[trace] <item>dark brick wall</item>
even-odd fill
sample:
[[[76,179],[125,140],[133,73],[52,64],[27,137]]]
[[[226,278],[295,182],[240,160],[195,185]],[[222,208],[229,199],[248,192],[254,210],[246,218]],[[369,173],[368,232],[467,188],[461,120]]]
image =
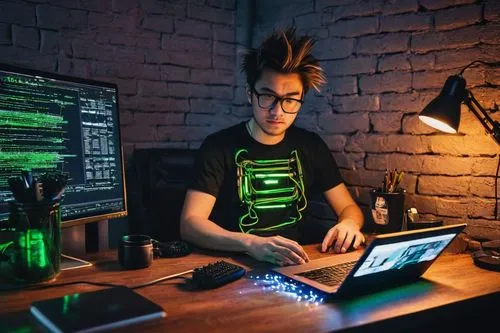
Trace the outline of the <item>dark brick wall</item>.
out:
[[[248,114],[240,93],[235,92],[243,82],[236,62],[238,50],[242,49],[247,33],[246,2],[237,6],[237,0],[95,0],[91,1],[75,0],[8,0],[0,2],[0,62],[92,79],[117,82],[120,94],[120,110],[123,143],[127,156],[136,148],[158,147],[197,148],[206,135],[218,129],[240,121]]]
[[[480,60],[498,65],[500,61],[500,2],[493,0],[484,1],[468,0],[324,0],[268,1],[258,0],[253,42],[254,46],[274,28],[295,24],[300,32],[316,36],[318,40],[315,51],[326,70],[329,82],[321,93],[308,96],[305,111],[300,114],[298,124],[320,133],[328,143],[356,200],[363,205],[368,216],[369,190],[380,185],[385,168],[404,170],[406,175],[402,186],[407,190],[406,207],[417,207],[425,216],[442,218],[447,223],[467,221],[469,234],[484,239],[500,239],[500,221],[495,220],[494,212],[495,198],[494,180],[500,148],[494,140],[486,135],[480,123],[466,107],[462,107],[462,118],[458,136],[437,132],[419,121],[417,115],[428,102],[438,94],[446,78],[474,60]],[[498,67],[476,66],[465,71],[464,76],[470,89],[484,107],[490,108],[494,102],[500,103],[499,79],[500,71]],[[500,120],[500,112],[490,114],[494,120]]]
[[[221,128],[240,121],[249,115],[243,95],[238,91],[244,83],[237,66],[237,55],[248,40],[249,32],[246,0],[237,5],[237,0],[1,0],[0,5],[0,62],[30,68],[81,77],[118,83],[119,93],[122,140],[127,159],[136,148],[197,148],[206,135]],[[121,235],[127,233],[125,219],[112,219],[110,223],[110,244],[115,248]],[[174,223],[174,221],[157,221],[157,223]]]
[[[298,120],[298,124],[318,132],[328,143],[356,200],[366,209],[369,190],[380,185],[384,168],[397,168],[406,172],[403,186],[408,191],[406,206],[415,206],[427,216],[441,217],[448,223],[466,221],[473,236],[486,239],[500,238],[500,222],[494,218],[494,179],[500,148],[484,131],[479,121],[463,107],[460,135],[448,135],[436,132],[418,121],[417,114],[439,91],[445,79],[473,60],[500,63],[500,2],[492,0],[265,0],[5,0],[0,2],[0,62],[83,77],[116,82],[119,86],[123,143],[128,156],[134,149],[152,147],[197,148],[207,134],[240,121],[250,115],[244,92],[245,81],[239,70],[241,52],[247,44],[258,42],[274,28],[296,24],[299,31],[314,35],[319,40],[314,51],[325,67],[329,82],[320,94],[310,94]],[[487,108],[500,101],[498,68],[479,66],[467,69],[464,76],[476,97]],[[321,217],[332,217],[321,203],[313,202]],[[256,11],[254,17],[249,16],[254,1]],[[500,111],[491,115],[499,121]]]

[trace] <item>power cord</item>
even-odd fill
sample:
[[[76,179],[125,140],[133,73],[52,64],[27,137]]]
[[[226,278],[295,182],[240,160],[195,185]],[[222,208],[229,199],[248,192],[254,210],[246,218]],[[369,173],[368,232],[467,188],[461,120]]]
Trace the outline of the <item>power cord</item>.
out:
[[[124,287],[132,289],[136,289],[156,284],[163,281],[181,276],[195,271],[192,269],[184,272],[174,274],[164,277],[145,283],[129,287],[124,285],[107,283],[84,281],[77,281],[64,283],[50,284],[51,285],[18,286],[3,288],[5,287],[0,287],[0,291],[32,290],[39,290],[77,284],[88,284],[97,286],[114,287]],[[152,239],[154,255],[155,257],[170,258],[186,256],[193,251],[193,247],[188,243],[181,241],[176,241],[162,242]],[[5,250],[13,243],[11,242],[0,244],[0,259],[9,259],[5,255]]]
[[[494,215],[496,220],[498,220],[498,181],[500,165],[500,153],[498,156],[498,161],[496,173],[495,182],[495,200]]]
[[[40,290],[52,288],[78,284],[86,284],[98,286],[113,287],[126,287],[126,286],[118,284],[106,283],[97,282],[83,281],[74,281],[72,282],[60,283],[48,285],[34,286],[22,286],[10,287],[6,288],[0,287],[0,291],[14,291],[21,290],[25,291]]]
[[[83,283],[97,286],[116,287],[123,287],[133,290],[153,285],[174,278],[180,278],[184,275],[191,273],[193,274],[191,281],[194,286],[198,288],[205,289],[214,288],[225,284],[240,278],[246,273],[246,270],[241,266],[221,260],[214,263],[208,264],[204,266],[178,273],[173,274],[144,283],[133,286],[127,286],[119,284],[106,283],[83,281],[78,281],[48,285],[28,287],[24,287],[0,288],[0,291],[29,290],[38,290],[77,284]]]
[[[157,279],[146,283],[141,284],[134,286],[128,288],[133,289],[137,289],[142,288],[148,286],[150,286],[163,281],[178,277],[180,277],[183,275],[191,273],[195,270],[191,269],[183,272],[174,274]]]
[[[1,286],[0,291],[16,291],[20,290],[27,291],[40,290],[71,285],[82,284],[87,284],[96,286],[113,287],[123,287],[131,289],[137,289],[156,284],[160,282],[181,276],[193,272],[194,269],[174,274],[167,276],[148,282],[129,287],[121,284],[105,283],[101,282],[79,281],[70,282],[53,284],[49,285],[33,286],[20,286],[4,288]]]
[[[485,65],[489,66],[493,64],[491,64],[480,60],[475,60],[477,61],[474,61],[470,63],[463,68],[458,75],[461,76],[462,76],[462,75],[466,69],[475,64],[480,63],[484,65]]]

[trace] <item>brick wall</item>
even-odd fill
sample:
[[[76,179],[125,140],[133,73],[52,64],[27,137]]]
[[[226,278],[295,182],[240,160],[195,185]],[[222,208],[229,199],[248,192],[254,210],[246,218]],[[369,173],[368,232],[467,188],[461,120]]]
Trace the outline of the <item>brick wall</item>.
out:
[[[197,148],[207,134],[245,119],[250,115],[244,92],[245,81],[239,70],[242,49],[250,43],[256,44],[275,27],[285,27],[295,22],[299,31],[313,35],[319,40],[314,50],[328,73],[328,84],[321,93],[309,95],[297,123],[321,134],[330,147],[355,198],[366,211],[369,190],[380,185],[385,168],[397,168],[406,172],[403,186],[408,192],[406,206],[415,206],[426,216],[442,217],[447,223],[466,221],[472,236],[489,239],[500,238],[500,222],[494,218],[494,180],[500,147],[484,133],[479,121],[463,107],[460,135],[444,135],[418,122],[417,114],[439,91],[446,77],[475,59],[499,64],[500,36],[500,7],[498,1],[454,0],[253,0],[5,0],[0,3],[0,62],[117,83],[120,91],[120,107],[123,142],[127,155],[136,148],[153,147]],[[500,101],[498,67],[477,66],[467,70],[464,76],[476,97],[487,108]],[[332,217],[320,202],[314,206],[323,219]],[[255,1],[255,17],[248,16]],[[499,121],[500,111],[491,116]]]
[[[240,121],[249,114],[244,102],[235,90],[242,81],[236,61],[238,52],[243,46],[247,35],[245,3],[237,6],[235,0],[38,0],[9,0],[0,2],[0,62],[69,75],[106,81],[116,82],[119,88],[122,140],[127,156],[136,148],[155,147],[196,148],[208,133]]]
[[[500,222],[494,217],[495,195],[494,182],[500,150],[500,146],[486,134],[480,123],[466,107],[462,107],[462,118],[458,136],[438,132],[420,122],[417,116],[424,106],[438,94],[447,77],[458,72],[471,61],[480,60],[497,65],[491,67],[479,66],[470,68],[463,73],[469,87],[483,106],[490,109],[494,102],[500,103],[500,68],[500,2],[493,0],[484,1],[468,0],[323,0],[269,1],[257,0],[257,22],[254,28],[254,46],[275,28],[295,24],[300,32],[315,36],[318,40],[315,49],[316,56],[321,59],[329,81],[320,94],[310,94],[298,119],[298,124],[320,133],[329,145],[356,200],[362,205],[368,218],[369,191],[380,185],[386,168],[406,171],[403,186],[407,190],[406,207],[416,207],[424,216],[442,218],[446,223],[467,222],[469,234],[478,239],[500,239]],[[490,114],[494,120],[500,120],[500,112]]]

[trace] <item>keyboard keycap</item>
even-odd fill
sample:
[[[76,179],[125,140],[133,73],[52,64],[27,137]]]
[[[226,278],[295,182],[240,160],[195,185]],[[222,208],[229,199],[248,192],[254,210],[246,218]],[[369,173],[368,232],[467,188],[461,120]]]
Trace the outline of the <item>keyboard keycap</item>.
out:
[[[335,286],[340,284],[345,278],[353,268],[357,261],[351,261],[353,262],[348,262],[331,266],[328,266],[317,269],[296,274],[296,275],[301,276],[328,286]]]

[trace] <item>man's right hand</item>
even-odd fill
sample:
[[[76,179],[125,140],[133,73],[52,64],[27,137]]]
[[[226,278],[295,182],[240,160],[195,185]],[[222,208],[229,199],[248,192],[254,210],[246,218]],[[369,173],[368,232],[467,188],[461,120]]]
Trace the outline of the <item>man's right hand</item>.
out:
[[[282,266],[299,264],[303,264],[309,261],[307,254],[304,250],[301,245],[294,241],[280,236],[264,237],[252,235],[247,244],[247,253],[254,258],[261,261],[265,261]]]

